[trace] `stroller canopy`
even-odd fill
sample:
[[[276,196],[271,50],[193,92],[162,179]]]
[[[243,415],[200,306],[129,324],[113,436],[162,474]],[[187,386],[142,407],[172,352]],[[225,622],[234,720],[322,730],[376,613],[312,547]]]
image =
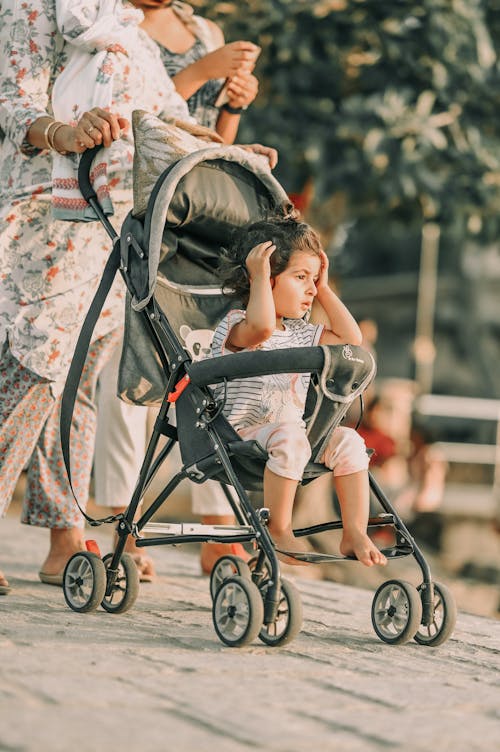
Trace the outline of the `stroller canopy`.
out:
[[[136,148],[134,162],[134,228],[145,254],[139,265],[147,268],[147,285],[144,269],[137,275],[137,261],[131,269],[132,281],[136,280],[139,288],[133,302],[134,310],[141,310],[151,298],[160,276],[174,283],[199,288],[218,284],[216,270],[221,247],[227,243],[232,231],[248,223],[262,219],[283,205],[291,206],[287,194],[270,172],[267,159],[241,147],[208,142],[199,137],[213,132],[176,121],[166,123],[143,111],[135,111],[133,121]],[[126,231],[132,226],[126,222]]]
[[[197,360],[208,353],[214,327],[235,303],[222,294],[217,269],[222,247],[227,244],[232,232],[245,224],[263,219],[285,205],[291,207],[287,194],[271,173],[266,159],[242,148],[205,140],[213,133],[206,129],[174,121],[167,123],[146,112],[135,111],[133,121],[136,148],[134,162],[134,210],[126,219],[121,232],[121,255],[131,293],[126,310],[125,338],[120,371],[119,392],[123,399],[140,404],[159,404],[164,393],[166,375],[140,313],[153,299],[193,359]]]

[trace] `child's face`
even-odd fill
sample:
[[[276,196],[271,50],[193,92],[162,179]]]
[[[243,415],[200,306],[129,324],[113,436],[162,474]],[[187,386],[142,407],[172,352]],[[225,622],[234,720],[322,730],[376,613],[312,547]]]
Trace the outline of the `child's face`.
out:
[[[274,278],[273,295],[277,317],[292,318],[302,318],[312,305],[313,300],[317,293],[316,284],[320,275],[321,261],[319,257],[307,252],[298,251],[293,253],[286,269]]]

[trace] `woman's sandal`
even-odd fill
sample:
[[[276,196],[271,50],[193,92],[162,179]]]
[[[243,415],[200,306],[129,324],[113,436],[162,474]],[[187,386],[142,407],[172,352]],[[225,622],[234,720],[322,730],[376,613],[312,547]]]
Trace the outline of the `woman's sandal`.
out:
[[[11,591],[11,587],[9,585],[7,580],[2,573],[1,575],[0,573],[0,595],[6,595]]]
[[[42,583],[57,586],[62,587],[63,581],[64,570],[56,574],[49,574],[41,570],[38,573],[39,578]]]

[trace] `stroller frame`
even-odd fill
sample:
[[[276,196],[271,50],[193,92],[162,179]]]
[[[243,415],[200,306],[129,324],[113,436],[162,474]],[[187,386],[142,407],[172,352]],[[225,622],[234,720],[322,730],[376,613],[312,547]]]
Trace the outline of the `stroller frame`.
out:
[[[138,575],[134,562],[125,552],[127,537],[133,535],[137,547],[207,542],[254,543],[258,551],[250,574],[252,585],[260,591],[261,612],[253,593],[248,593],[246,563],[227,555],[217,563],[211,577],[214,623],[218,635],[229,647],[247,644],[257,636],[270,645],[281,645],[290,641],[301,628],[301,613],[294,618],[291,611],[302,611],[294,588],[281,579],[277,553],[267,527],[269,510],[254,508],[230,458],[246,457],[263,462],[267,455],[255,441],[227,441],[220,429],[221,406],[214,400],[210,385],[232,375],[227,373],[229,357],[232,365],[245,357],[243,353],[195,363],[179,341],[167,318],[152,297],[140,311],[168,377],[167,389],[158,413],[133,495],[125,513],[90,524],[117,521],[117,539],[114,551],[106,556],[101,570],[100,554],[89,544],[89,551],[77,554],[68,562],[63,579],[64,595],[69,606],[76,611],[89,611],[101,604],[107,611],[118,613],[129,609],[137,597]],[[369,472],[370,489],[384,513],[369,519],[368,527],[393,526],[396,545],[383,551],[389,560],[403,556],[413,556],[422,574],[422,582],[417,589],[405,581],[390,580],[377,590],[372,604],[372,623],[377,634],[385,643],[398,644],[414,639],[421,644],[438,645],[445,641],[453,630],[456,614],[453,598],[445,586],[433,582],[429,565],[408,529],[379,485]],[[152,523],[151,519],[184,479],[199,483],[214,477],[219,480],[222,472],[221,486],[236,517],[236,525],[217,526],[192,523]],[[142,499],[157,472],[179,440],[177,427],[169,421],[169,410],[188,388],[196,417],[196,428],[205,432],[213,450],[195,463],[183,464],[144,513],[134,520]],[[242,587],[251,611],[258,611],[257,617],[236,637],[225,632],[216,621],[225,588]],[[91,150],[82,161],[78,172],[81,191],[110,236],[116,253],[121,239],[104,213],[89,180],[89,170],[95,151]],[[91,594],[75,596],[75,570],[81,573],[82,557],[92,579]],[[341,519],[293,530],[296,538],[343,528]],[[296,558],[308,561],[323,562],[355,558],[326,554],[300,554]],[[282,353],[260,353],[259,358],[270,355],[283,373],[291,370]],[[311,358],[311,348],[307,367],[294,367],[294,372],[318,372],[321,365],[318,359]],[[125,238],[129,252],[141,254],[141,247],[129,233]],[[274,627],[282,611],[285,596],[286,625],[280,630]],[[130,284],[122,261],[120,272],[130,292]],[[167,438],[165,445],[155,457],[161,437]],[[235,489],[236,499],[227,491],[228,483]],[[404,623],[394,627],[404,611]],[[237,367],[233,378],[241,377]],[[141,537],[146,532],[156,537]],[[243,364],[242,373],[250,374]]]

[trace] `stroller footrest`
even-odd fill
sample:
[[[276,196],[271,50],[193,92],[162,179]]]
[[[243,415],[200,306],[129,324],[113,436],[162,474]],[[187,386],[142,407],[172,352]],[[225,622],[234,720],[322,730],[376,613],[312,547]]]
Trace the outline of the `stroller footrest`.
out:
[[[353,557],[346,557],[341,555],[315,552],[294,552],[276,549],[277,554],[278,553],[297,560],[309,563],[325,563],[342,560],[357,560]]]
[[[295,537],[299,537],[311,535],[331,530],[342,529],[343,525],[341,520],[334,520],[334,521],[322,523],[304,528],[296,529],[293,532]],[[370,518],[368,521],[368,528],[395,524],[394,523],[394,515],[390,514],[382,514],[377,517]]]
[[[353,556],[345,556],[336,554],[313,552],[293,552],[276,549],[278,553],[297,560],[309,563],[325,563],[339,561],[359,561]],[[413,552],[413,547],[409,544],[395,546],[390,548],[381,549],[381,552],[389,559],[411,555]]]

